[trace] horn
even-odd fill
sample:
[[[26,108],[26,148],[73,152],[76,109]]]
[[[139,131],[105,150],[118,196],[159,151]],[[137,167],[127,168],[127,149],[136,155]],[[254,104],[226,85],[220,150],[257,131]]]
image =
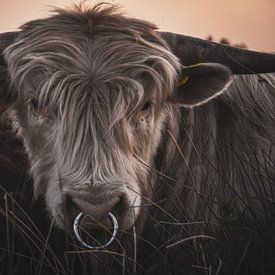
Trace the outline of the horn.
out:
[[[264,53],[237,48],[213,42],[192,37],[168,32],[160,32],[161,37],[167,42],[173,52],[180,60],[185,65],[190,65],[204,62],[219,63],[229,67],[234,74],[254,74],[275,72],[275,54]]]
[[[3,55],[3,51],[10,45],[14,42],[18,34],[18,32],[8,32],[4,33],[0,33],[0,67],[2,71],[3,67],[7,67],[6,66]]]
[[[185,65],[190,65],[205,62],[211,62],[223,64],[231,69],[234,74],[251,74],[275,72],[275,54],[271,54],[241,49],[201,39],[183,35],[167,32],[161,32],[160,35],[168,44],[173,52],[181,61]],[[14,42],[19,32],[8,32],[0,34],[0,66],[3,67],[5,63],[2,54],[5,48]],[[4,69],[0,68],[0,72]]]
[[[2,55],[3,50],[9,46],[9,45],[13,43],[18,34],[18,32],[7,32],[5,33],[1,33],[0,36],[0,55]]]
[[[14,42],[17,36],[17,32],[6,32],[8,33],[4,33],[0,34],[0,102],[3,103],[7,103],[11,101],[12,100],[10,96],[7,92],[7,87],[9,86],[8,81],[7,69],[7,65],[4,59],[3,55],[3,51],[10,45]]]

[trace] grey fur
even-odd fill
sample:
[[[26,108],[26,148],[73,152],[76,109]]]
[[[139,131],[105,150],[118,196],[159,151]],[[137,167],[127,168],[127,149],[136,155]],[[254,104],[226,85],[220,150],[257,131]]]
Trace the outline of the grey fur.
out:
[[[25,147],[29,156],[36,195],[41,193],[45,196],[48,208],[60,227],[63,227],[64,215],[62,205],[66,194],[76,192],[95,193],[98,200],[107,199],[112,193],[129,188],[131,204],[136,200],[139,205],[140,199],[135,198],[142,191],[146,197],[148,185],[153,183],[148,178],[148,170],[133,156],[137,156],[146,162],[151,162],[160,138],[161,126],[168,110],[165,101],[174,89],[180,65],[177,59],[170,51],[154,30],[154,26],[142,21],[124,18],[116,12],[114,7],[104,9],[99,5],[92,9],[86,9],[67,12],[60,10],[53,17],[28,23],[22,27],[22,31],[16,42],[6,49],[4,53],[12,85],[12,92],[18,95],[13,107],[16,112],[20,135],[24,138]],[[155,105],[147,116],[140,111],[146,100],[154,101]],[[37,100],[39,106],[31,106],[33,100]],[[161,104],[162,110],[158,110]]]
[[[175,89],[181,65],[156,32],[154,26],[143,21],[126,18],[116,13],[113,8],[104,9],[98,6],[91,10],[65,12],[61,10],[53,17],[24,24],[17,41],[4,52],[12,85],[12,92],[18,97],[12,108],[17,111],[16,119],[29,156],[36,193],[45,195],[49,211],[61,228],[64,221],[63,197],[69,192],[90,192],[107,199],[112,192],[126,188],[133,204],[138,194],[139,200],[136,206],[140,206],[153,200],[158,201],[169,198],[164,210],[159,208],[152,210],[158,212],[155,217],[164,216],[168,213],[177,219],[183,212],[188,221],[217,221],[224,211],[221,205],[230,209],[234,207],[237,212],[243,213],[250,218],[261,217],[266,211],[266,205],[273,201],[274,179],[274,124],[275,112],[274,75],[256,76],[236,76],[232,85],[225,94],[200,107],[186,110],[167,101]],[[147,113],[141,109],[148,99],[154,103]],[[29,101],[33,98],[38,100],[38,110],[32,110]],[[138,207],[141,219],[145,218],[147,209]],[[268,179],[260,186],[260,179]],[[259,199],[257,193],[266,194]]]

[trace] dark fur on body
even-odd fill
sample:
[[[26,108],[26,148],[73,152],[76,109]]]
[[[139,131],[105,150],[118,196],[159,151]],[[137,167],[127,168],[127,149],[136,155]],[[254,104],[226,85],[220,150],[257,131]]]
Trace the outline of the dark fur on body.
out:
[[[182,110],[177,123],[180,127],[175,134],[173,126],[170,130],[178,145],[176,149],[171,134],[165,134],[167,142],[165,148],[171,144],[171,149],[165,150],[164,156],[168,159],[160,164],[159,169],[165,176],[161,177],[158,184],[156,201],[160,202],[160,206],[169,209],[170,217],[158,209],[152,210],[149,228],[155,219],[155,229],[160,235],[152,234],[152,240],[155,236],[158,244],[169,247],[164,255],[172,261],[163,263],[159,270],[163,270],[165,264],[168,269],[181,268],[188,262],[192,268],[186,270],[187,274],[192,273],[197,274],[202,267],[201,272],[228,274],[236,273],[241,274],[272,274],[274,270],[274,256],[273,249],[275,241],[274,236],[275,225],[274,190],[274,178],[275,152],[274,148],[275,134],[274,124],[275,120],[274,104],[275,100],[274,75],[255,75],[251,76],[236,76],[234,81],[228,92],[204,106],[198,107],[192,111]],[[170,247],[169,245],[186,238],[186,241]]]
[[[213,274],[274,274],[274,171],[274,142],[275,138],[274,127],[275,110],[274,75],[255,75],[253,76],[237,76],[234,82],[227,93],[203,106],[190,110],[175,108],[171,120],[167,122],[162,134],[162,141],[155,160],[156,165],[157,183],[153,191],[154,195],[152,202],[148,201],[149,212],[143,232],[138,238],[137,255],[137,272],[144,274]],[[26,232],[20,222],[12,219],[8,223],[4,215],[7,208],[5,201],[1,205],[1,256],[0,265],[2,274],[38,274],[39,269],[44,274],[72,274],[76,273],[87,274],[93,270],[98,257],[97,253],[76,254],[80,249],[73,245],[73,240],[65,237],[60,231],[51,227],[51,221],[41,214],[44,208],[43,203],[32,202],[31,187],[23,178],[9,178],[5,176],[6,181],[1,180],[1,197],[7,190],[9,210],[15,213],[34,234]],[[26,175],[26,168],[20,160],[24,159],[23,149],[9,144],[11,139],[15,145],[19,142],[3,123],[1,129],[1,145],[11,149],[1,151],[1,160],[8,164],[1,173],[12,175],[16,171]],[[109,260],[100,267],[110,274],[121,273],[123,269],[123,257],[117,256],[119,263],[115,265],[114,255],[109,255]],[[35,238],[40,230],[44,239],[45,250],[37,248]],[[133,243],[125,240],[122,244],[133,258]],[[35,231],[30,220],[38,227]],[[26,194],[28,198],[22,199],[22,194]],[[125,267],[132,266],[132,260]],[[19,152],[20,157],[14,157]],[[9,250],[12,245],[14,250]]]

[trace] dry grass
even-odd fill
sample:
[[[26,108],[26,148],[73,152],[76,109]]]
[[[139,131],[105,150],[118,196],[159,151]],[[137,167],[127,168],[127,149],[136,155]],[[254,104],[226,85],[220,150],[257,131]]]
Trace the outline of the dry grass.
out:
[[[239,181],[247,182],[241,193],[233,186],[228,186],[228,178],[223,178],[224,187],[230,190],[230,205],[223,200],[215,185],[211,190],[211,196],[203,190],[199,190],[167,175],[155,170],[160,180],[157,191],[152,199],[144,198],[146,203],[142,207],[148,208],[148,215],[142,235],[136,234],[136,231],[124,232],[123,237],[110,250],[100,251],[91,251],[81,248],[72,236],[56,229],[45,210],[43,199],[34,200],[31,180],[26,173],[27,169],[22,153],[12,159],[19,165],[12,165],[0,166],[0,274],[6,275],[19,274],[37,275],[60,274],[72,275],[111,274],[133,274],[136,269],[136,274],[263,274],[275,274],[275,206],[274,181],[275,161],[272,157],[274,149],[273,144],[270,152],[262,151],[261,161],[257,161],[258,155],[253,157],[252,152],[253,165],[238,152],[228,146],[233,157],[237,160],[236,166],[241,172],[242,177]],[[178,186],[184,191],[194,194],[207,209],[220,209],[214,213],[210,212],[210,216],[192,217],[192,207],[185,204],[181,194],[177,193]],[[0,130],[0,152],[22,152],[21,143],[8,140],[3,141]],[[205,182],[209,182],[208,168],[226,171],[227,167],[217,168],[209,158],[208,163],[209,167],[204,166]],[[187,162],[184,155],[180,147],[176,144],[184,166]],[[189,169],[190,182],[194,182],[196,178]],[[194,148],[200,158],[205,157],[198,150]],[[252,189],[257,196],[248,196]],[[170,138],[176,142],[171,133]]]

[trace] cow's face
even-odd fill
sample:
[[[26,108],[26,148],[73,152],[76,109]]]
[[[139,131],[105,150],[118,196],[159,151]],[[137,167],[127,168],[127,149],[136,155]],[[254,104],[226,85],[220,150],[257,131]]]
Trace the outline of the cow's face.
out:
[[[168,107],[165,101],[173,90],[179,67],[177,60],[168,50],[148,24],[133,20],[126,20],[120,24],[120,17],[108,16],[108,23],[95,22],[91,30],[84,30],[87,26],[76,17],[80,14],[68,14],[28,24],[23,30],[18,41],[4,52],[14,90],[17,94],[16,102],[13,106],[16,112],[20,134],[23,138],[30,161],[35,193],[45,196],[48,209],[58,225],[63,228],[66,224],[70,225],[75,215],[81,210],[101,220],[110,210],[116,217],[122,229],[129,229],[140,215],[142,202],[149,198],[154,182],[149,172],[159,143],[163,121],[168,113]],[[88,18],[92,22],[99,14],[95,13]]]
[[[186,80],[194,70],[194,80],[188,80],[185,95],[177,94],[175,90],[180,69],[177,59],[168,49],[149,24],[144,22],[125,18],[119,15],[113,15],[110,10],[101,12],[95,10],[86,12],[73,12],[60,14],[48,19],[31,22],[25,26],[17,42],[4,51],[13,90],[10,92],[16,94],[16,99],[12,107],[16,114],[19,132],[24,139],[26,150],[29,156],[34,184],[35,192],[44,196],[50,213],[59,227],[63,228],[70,225],[76,214],[81,210],[101,221],[111,211],[117,218],[121,228],[128,229],[132,227],[136,220],[144,216],[145,211],[141,206],[150,199],[155,183],[155,179],[150,167],[154,167],[154,160],[161,138],[163,126],[168,116],[173,114],[173,103],[189,106],[198,104],[211,97],[223,88],[230,78],[229,73],[226,69],[211,65],[188,68],[183,71],[182,76]],[[192,85],[199,91],[210,82],[208,76],[203,83],[200,74],[210,72],[218,76],[211,88],[195,94],[191,92]]]

